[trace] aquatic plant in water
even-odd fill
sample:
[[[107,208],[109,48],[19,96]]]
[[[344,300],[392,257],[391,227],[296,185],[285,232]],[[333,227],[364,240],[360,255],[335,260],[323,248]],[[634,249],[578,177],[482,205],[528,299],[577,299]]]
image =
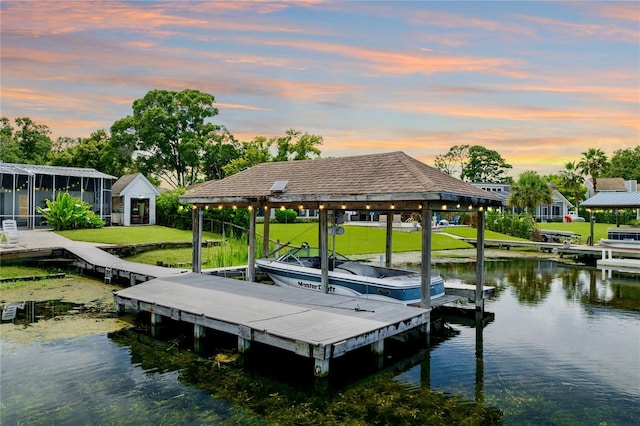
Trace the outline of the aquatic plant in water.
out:
[[[131,348],[132,361],[141,364],[147,371],[161,371],[180,370],[179,379],[218,398],[228,401],[244,416],[255,420],[255,415],[265,424],[290,425],[334,425],[353,424],[372,425],[379,424],[412,425],[418,424],[445,425],[455,424],[486,425],[500,423],[502,416],[500,410],[470,401],[423,389],[413,390],[406,384],[394,381],[391,373],[379,373],[365,383],[353,385],[348,389],[328,394],[303,390],[243,370],[234,365],[233,359],[225,350],[206,358],[181,348],[173,341],[160,341],[131,330],[124,330],[110,335],[111,339]],[[233,362],[219,362],[222,358]]]

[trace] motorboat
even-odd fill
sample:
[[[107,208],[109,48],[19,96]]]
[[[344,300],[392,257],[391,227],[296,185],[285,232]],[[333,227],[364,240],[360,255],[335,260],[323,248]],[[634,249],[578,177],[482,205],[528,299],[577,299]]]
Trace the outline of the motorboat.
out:
[[[328,259],[328,293],[407,304],[417,303],[421,302],[421,274],[417,272],[399,269],[376,266],[352,260],[338,253],[330,252]],[[265,272],[276,285],[323,292],[321,281],[321,254],[319,248],[304,246],[291,249],[277,259],[257,259],[256,263],[259,269]],[[440,275],[431,276],[430,291],[431,300],[441,297],[445,294],[444,280]]]
[[[598,245],[602,246],[609,249],[631,249],[640,250],[640,240],[624,239],[625,240],[613,239],[599,239]]]

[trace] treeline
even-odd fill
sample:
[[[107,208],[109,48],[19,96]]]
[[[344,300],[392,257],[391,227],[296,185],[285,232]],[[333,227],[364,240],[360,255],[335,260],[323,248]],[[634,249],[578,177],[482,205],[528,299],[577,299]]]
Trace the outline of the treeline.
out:
[[[181,91],[153,90],[132,103],[132,114],[114,122],[110,128],[95,131],[87,138],[60,137],[53,143],[49,128],[26,117],[15,118],[14,123],[2,116],[0,134],[0,162],[93,168],[117,177],[130,173],[141,172],[156,185],[172,188],[184,188],[204,181],[221,179],[257,164],[272,161],[300,160],[320,157],[323,140],[321,136],[306,133],[293,129],[286,130],[284,135],[272,137],[258,136],[249,141],[240,142],[223,125],[212,122],[218,112],[213,95],[190,89]],[[435,156],[435,168],[468,182],[511,183],[510,205],[532,213],[536,206],[551,204],[551,184],[577,207],[586,196],[585,179],[590,178],[597,190],[597,179],[604,177],[620,177],[626,180],[634,179],[640,181],[640,145],[633,148],[616,150],[610,159],[601,149],[590,148],[574,161],[567,163],[558,174],[543,176],[534,171],[526,171],[515,180],[507,174],[512,167],[498,152],[478,145],[453,145],[446,154]],[[165,217],[181,216],[182,212],[172,211],[179,205],[173,201]]]
[[[509,205],[531,212],[539,205],[551,204],[551,184],[577,207],[586,197],[585,179],[590,178],[596,191],[598,178],[619,178],[640,181],[640,145],[633,148],[616,150],[610,159],[600,148],[589,148],[576,160],[565,164],[563,169],[557,174],[543,176],[532,170],[522,172],[516,181],[506,173],[513,167],[505,161],[499,153],[481,146],[457,145],[450,148],[449,152],[435,157],[435,167],[443,172],[468,182],[501,183],[511,184],[512,195],[508,201]]]
[[[322,137],[291,129],[287,130],[284,135],[272,137],[258,136],[250,141],[240,142],[222,125],[213,123],[213,119],[218,113],[213,95],[194,90],[188,89],[180,92],[163,90],[152,90],[132,104],[132,114],[113,123],[109,130],[101,129],[84,138],[59,137],[54,143],[51,138],[51,130],[45,125],[39,124],[27,117],[16,118],[13,123],[7,117],[2,117],[0,133],[0,162],[93,168],[116,177],[131,173],[140,172],[156,184],[174,188],[182,188],[207,180],[220,179],[262,162],[308,159],[319,157]]]

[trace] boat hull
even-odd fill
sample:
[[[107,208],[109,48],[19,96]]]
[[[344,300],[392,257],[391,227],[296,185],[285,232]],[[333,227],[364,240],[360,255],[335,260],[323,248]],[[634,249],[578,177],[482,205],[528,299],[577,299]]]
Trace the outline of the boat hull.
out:
[[[376,278],[350,274],[333,271],[329,271],[329,279],[327,293],[343,295],[383,301],[407,304],[417,303],[421,302],[421,278],[419,274],[415,273],[384,278]],[[275,261],[261,259],[256,261],[259,268],[270,276],[275,284],[280,286],[322,292],[321,271],[317,269],[287,264]],[[431,278],[430,293],[431,299],[435,299],[444,295],[444,280],[439,275]]]

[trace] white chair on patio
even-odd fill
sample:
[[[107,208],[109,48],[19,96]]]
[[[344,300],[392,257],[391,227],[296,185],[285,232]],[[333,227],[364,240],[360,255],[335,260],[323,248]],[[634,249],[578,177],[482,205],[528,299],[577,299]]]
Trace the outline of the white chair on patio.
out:
[[[17,226],[17,222],[14,220],[4,220],[2,223],[2,233],[0,236],[0,243],[10,245],[15,245],[26,246],[27,244],[26,237],[24,232],[18,230]]]

